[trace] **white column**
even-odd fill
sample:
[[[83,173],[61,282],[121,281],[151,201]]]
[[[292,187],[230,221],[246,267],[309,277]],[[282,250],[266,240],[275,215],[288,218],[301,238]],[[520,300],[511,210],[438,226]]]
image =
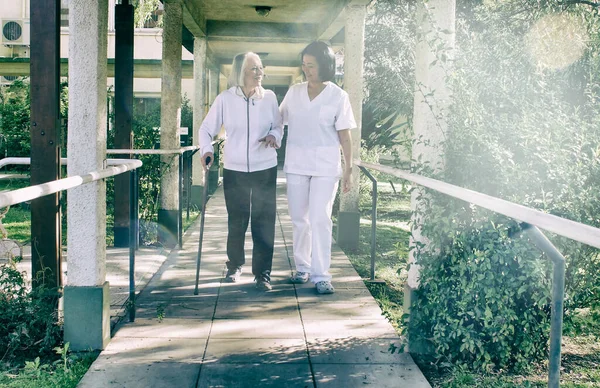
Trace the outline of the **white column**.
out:
[[[65,340],[70,342],[73,350],[102,349],[110,340],[110,319],[108,285],[106,281],[106,190],[105,181],[101,180],[70,190],[68,194],[67,216],[68,228],[68,263],[67,284],[65,288]],[[71,0],[69,16],[70,41],[69,46],[69,105],[67,154],[68,158],[68,176],[79,175],[102,169],[106,158],[107,98],[107,44],[108,0]]]
[[[419,0],[417,8],[418,41],[415,50],[415,80],[413,125],[415,141],[412,150],[412,159],[421,161],[438,171],[444,167],[444,156],[439,147],[447,132],[447,112],[451,102],[451,94],[445,81],[451,66],[455,37],[455,0]],[[418,287],[419,266],[411,265],[408,277],[408,285],[412,290]],[[409,245],[414,246],[416,241],[427,243],[420,233],[420,229],[416,225]],[[411,207],[414,211],[420,204],[417,198],[423,191],[418,187],[412,192]],[[414,263],[414,250],[410,250],[409,261]]]
[[[193,131],[194,145],[199,145],[199,141],[198,130],[204,118],[206,110],[206,88],[207,84],[206,73],[206,52],[207,42],[205,37],[196,37],[194,40],[194,85],[195,95],[193,111]],[[192,181],[194,186],[204,186],[203,180],[204,176],[201,161],[201,150],[193,156],[193,172]],[[198,196],[196,194],[194,198]]]
[[[68,176],[79,175],[102,169],[106,158],[107,94],[107,0],[71,0],[70,4],[69,87],[69,105],[67,154],[68,158]],[[68,220],[68,285],[77,286],[98,286],[104,283],[106,274],[105,263],[106,241],[105,221],[106,215],[105,182],[101,180],[70,190],[68,194],[67,216]]]
[[[350,100],[357,126],[351,131],[352,141],[352,151],[354,159],[360,159],[361,129],[362,119],[363,85],[364,39],[366,8],[362,5],[350,5],[345,8],[346,19],[345,28],[344,59],[344,88],[349,95]],[[337,243],[344,247],[356,248],[358,239],[360,216],[358,209],[359,199],[359,168],[353,168],[353,178],[354,184],[350,192],[341,195]]]
[[[161,130],[160,141],[161,149],[180,149],[179,127],[180,127],[182,59],[182,4],[175,1],[167,1],[164,5],[164,18],[162,50],[161,114]],[[161,160],[162,167],[160,208],[159,213],[159,222],[163,227],[158,229],[166,234],[159,234],[159,240],[167,246],[174,246],[177,242],[177,234],[179,226],[178,221],[179,195],[179,181],[178,172],[179,166],[178,155],[162,155]]]

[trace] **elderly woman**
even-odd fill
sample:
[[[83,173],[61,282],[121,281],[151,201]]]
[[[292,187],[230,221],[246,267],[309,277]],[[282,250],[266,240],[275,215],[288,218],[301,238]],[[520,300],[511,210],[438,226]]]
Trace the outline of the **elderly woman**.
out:
[[[231,75],[229,79],[230,88],[218,95],[198,131],[204,168],[209,168],[205,163],[208,157],[213,161],[213,148],[211,144],[214,136],[224,127],[227,137],[224,147],[224,160],[223,183],[226,206],[228,214],[227,261],[227,272],[225,280],[229,282],[237,282],[240,278],[245,260],[244,249],[245,235],[250,218],[253,245],[252,256],[252,271],[258,289],[266,291],[272,289],[270,282],[273,254],[276,208],[277,153],[275,149],[279,147],[282,135],[282,125],[276,97],[272,91],[263,89],[261,85],[264,73],[262,64],[258,55],[251,52],[236,55],[233,61]]]
[[[292,86],[288,91],[280,107],[284,123],[288,125],[288,135],[284,170],[287,176],[287,191],[289,211],[293,226],[293,253],[296,269],[295,273],[291,278],[292,283],[306,283],[309,279],[315,284],[318,294],[329,294],[334,292],[329,271],[331,259],[332,225],[331,214],[339,180],[343,175],[343,191],[348,192],[352,184],[352,158],[350,129],[356,127],[349,99],[348,94],[332,82],[335,72],[335,57],[331,48],[325,42],[317,41],[308,45],[302,52],[302,69],[306,82]],[[344,156],[344,169],[342,174],[340,145]]]

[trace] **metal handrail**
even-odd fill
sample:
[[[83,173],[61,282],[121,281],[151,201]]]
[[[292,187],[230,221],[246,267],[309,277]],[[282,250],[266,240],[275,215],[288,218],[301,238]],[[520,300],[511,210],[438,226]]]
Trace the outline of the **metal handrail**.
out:
[[[137,169],[142,166],[142,161],[134,159],[107,159],[106,163],[109,167],[83,175],[73,176],[33,186],[0,193],[0,208],[13,205],[35,199],[103,179],[131,171],[130,180],[131,195],[130,199],[129,257],[129,313],[129,318],[132,323],[135,318],[135,252],[137,245],[137,228],[138,214],[137,205],[138,201],[137,180]],[[0,159],[0,167],[8,165],[29,165],[31,162],[30,158],[19,157]],[[61,157],[61,164],[66,165],[69,159]]]
[[[145,155],[178,155],[179,166],[178,170],[179,180],[179,190],[178,221],[179,225],[178,232],[178,245],[181,250],[183,247],[183,203],[182,199],[183,195],[183,186],[185,181],[186,183],[188,177],[184,177],[183,168],[184,157],[187,152],[191,152],[190,157],[197,152],[201,148],[198,146],[187,146],[177,149],[107,149],[106,154],[122,154]],[[190,194],[188,187],[186,200],[187,206],[187,219],[189,219]]]
[[[76,187],[102,179],[121,174],[128,171],[134,170],[142,166],[142,162],[138,160],[109,159],[106,163],[114,165],[102,170],[96,171],[83,175],[78,175],[28,187],[0,193],[0,208],[17,204]],[[30,158],[21,158],[25,160]],[[15,159],[13,158],[4,158],[7,159]]]
[[[524,230],[528,233],[538,248],[544,252],[553,263],[552,302],[551,315],[550,350],[548,380],[548,386],[553,388],[560,386],[560,366],[564,296],[565,270],[566,260],[558,250],[538,228],[542,228],[551,232],[600,249],[600,229],[539,211],[531,208],[437,180],[410,173],[390,167],[355,160],[354,164],[359,166],[364,172],[364,168],[372,169],[410,181],[417,184],[509,217],[519,221]]]
[[[148,155],[155,154],[161,155],[165,155],[182,154],[186,152],[200,149],[200,146],[187,146],[176,149],[107,149],[106,152],[108,154],[127,154]]]
[[[365,167],[359,165],[360,170],[363,172],[372,183],[372,198],[371,221],[371,281],[375,281],[375,267],[376,245],[376,229],[377,207],[378,192],[377,189],[377,180],[369,172]]]
[[[600,248],[600,229],[581,223],[553,215],[505,200],[497,198],[437,180],[410,173],[386,166],[354,160],[355,165],[362,166],[404,179],[453,197],[476,205],[517,220],[594,247]]]

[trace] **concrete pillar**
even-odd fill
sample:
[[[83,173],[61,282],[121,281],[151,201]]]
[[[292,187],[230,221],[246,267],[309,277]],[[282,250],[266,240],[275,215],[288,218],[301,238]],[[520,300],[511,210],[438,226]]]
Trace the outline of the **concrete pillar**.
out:
[[[74,350],[103,349],[110,339],[110,301],[108,285],[106,281],[106,188],[105,181],[101,180],[70,190],[68,194],[67,216],[68,226],[68,264],[67,285],[64,291],[64,330],[65,342],[70,342],[70,348]],[[70,39],[69,46],[69,93],[68,142],[67,147],[69,176],[85,174],[103,168],[106,157],[107,99],[107,40],[108,0],[71,0],[69,16]]]
[[[192,133],[194,145],[199,145],[198,131],[206,113],[206,88],[207,84],[206,69],[206,54],[207,42],[205,37],[196,37],[194,40],[194,88],[195,92],[193,112],[193,133]],[[201,151],[199,151],[193,156],[192,167],[192,178],[191,201],[192,205],[201,206],[202,202],[201,198],[204,184],[204,173],[201,162]]]
[[[354,159],[360,159],[361,127],[362,119],[363,85],[364,39],[366,8],[361,5],[350,5],[345,8],[346,18],[344,52],[344,89],[348,92],[355,119],[358,127],[352,130],[352,150]],[[353,168],[353,178],[354,184],[351,191],[346,194],[341,193],[340,209],[338,220],[338,227],[337,242],[342,248],[354,250],[358,247],[360,216],[358,207],[359,201],[359,168]]]
[[[415,80],[413,125],[415,141],[412,148],[412,160],[420,160],[436,171],[440,171],[444,165],[444,157],[440,145],[447,131],[447,114],[451,101],[451,93],[446,84],[445,79],[450,70],[455,38],[455,0],[419,0],[417,4],[417,15],[418,39],[415,51]],[[419,225],[415,222],[414,211],[423,204],[416,198],[424,193],[419,186],[412,192],[411,201],[414,225],[409,246],[414,247],[417,242],[428,243],[421,235]],[[419,265],[411,265],[405,290],[405,311],[409,313],[413,294],[419,283]],[[409,262],[414,263],[415,248],[409,252]]]
[[[161,149],[180,149],[179,133],[181,102],[181,84],[182,68],[181,64],[182,52],[182,4],[175,1],[165,1],[164,8],[164,20],[162,50],[161,115],[161,124],[160,143]],[[160,205],[158,214],[159,232],[158,239],[165,247],[174,247],[178,242],[178,232],[180,227],[178,214],[179,204],[179,164],[178,155],[162,155],[161,160],[162,167]]]

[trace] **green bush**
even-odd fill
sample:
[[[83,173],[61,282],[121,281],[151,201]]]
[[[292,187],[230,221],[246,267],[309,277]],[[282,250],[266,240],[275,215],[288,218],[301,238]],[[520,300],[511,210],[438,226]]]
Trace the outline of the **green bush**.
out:
[[[430,194],[431,201],[427,208],[427,219],[431,221],[424,224],[422,232],[430,242],[427,247],[420,245],[416,249],[417,262],[421,265],[420,286],[416,293],[416,301],[411,310],[410,329],[411,340],[433,353],[440,366],[467,365],[472,369],[489,372],[506,368],[521,369],[546,355],[550,313],[550,263],[539,258],[539,253],[514,221],[435,194]]]
[[[594,226],[600,226],[600,194],[594,189],[600,176],[600,107],[598,95],[600,60],[600,19],[586,6],[557,7],[545,2],[506,1],[501,3],[485,2],[480,6],[464,8],[458,13],[456,60],[447,80],[452,88],[454,103],[448,118],[449,128],[443,151],[446,157],[444,170],[436,177],[451,183]],[[477,371],[517,370],[547,357],[551,265],[515,221],[430,192],[417,212],[428,246],[415,247],[416,262],[421,265],[420,285],[412,312],[409,333],[411,340],[432,351],[438,365],[460,364]],[[599,306],[600,260],[597,249],[549,234],[550,238],[567,259],[566,294],[566,320],[576,309]],[[530,31],[543,18],[560,15],[588,36],[585,49],[573,63],[558,68],[542,63],[562,54],[554,53],[544,59],[532,55]],[[544,39],[536,35],[533,40],[538,43]],[[569,41],[564,44],[571,47],[577,42]]]
[[[57,317],[57,292],[41,287],[29,288],[23,274],[18,271],[12,262],[0,265],[0,360],[8,361],[16,357],[21,358],[50,355],[55,347],[59,345],[62,339],[62,326]]]
[[[10,85],[4,87],[0,86],[0,129],[2,157],[28,157],[31,149],[30,138],[30,108],[29,85],[20,80],[16,80]]]

